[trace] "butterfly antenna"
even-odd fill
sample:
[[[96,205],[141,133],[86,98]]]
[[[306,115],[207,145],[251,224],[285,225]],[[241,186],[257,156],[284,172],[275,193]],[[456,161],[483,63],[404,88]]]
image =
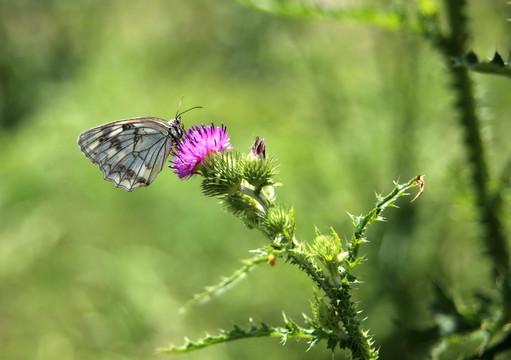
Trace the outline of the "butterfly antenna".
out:
[[[176,112],[176,116],[175,118],[177,119],[179,112],[179,110],[181,106],[182,102],[184,98],[184,94],[180,99],[178,107]]]
[[[195,109],[204,108],[201,106],[195,106],[193,107],[188,109],[180,113],[176,113],[176,119],[180,118],[182,114],[183,114],[191,110]],[[179,109],[178,110],[179,112]]]

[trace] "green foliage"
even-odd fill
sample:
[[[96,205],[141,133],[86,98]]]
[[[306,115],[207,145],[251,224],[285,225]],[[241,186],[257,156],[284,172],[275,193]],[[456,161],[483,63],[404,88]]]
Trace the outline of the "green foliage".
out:
[[[275,15],[297,18],[318,19],[332,19],[358,23],[390,29],[400,29],[403,25],[403,20],[399,13],[391,10],[386,11],[376,5],[342,5],[337,7],[328,7],[315,2],[299,0],[237,0],[239,3],[257,10],[266,12]]]
[[[216,285],[208,287],[205,292],[196,295],[190,303],[195,303],[220,291],[248,272],[255,264],[261,264],[271,256],[283,257],[307,273],[321,291],[325,294],[325,299],[314,292],[314,302],[310,302],[314,318],[304,317],[308,328],[303,328],[294,322],[285,318],[285,327],[279,328],[269,327],[263,323],[259,328],[252,324],[250,328],[245,330],[236,325],[232,331],[223,331],[219,336],[208,336],[195,342],[187,341],[184,346],[159,349],[163,353],[177,353],[195,350],[225,342],[252,337],[270,337],[281,336],[283,342],[292,337],[308,339],[311,348],[322,341],[326,341],[326,347],[333,351],[338,347],[349,350],[355,359],[377,359],[379,351],[374,346],[374,342],[368,331],[362,330],[362,322],[355,304],[351,299],[351,285],[358,282],[352,271],[362,262],[362,257],[358,256],[358,250],[368,226],[375,220],[380,219],[380,214],[402,196],[412,187],[419,186],[420,190],[417,196],[422,192],[424,183],[421,175],[402,185],[397,184],[394,190],[385,197],[378,196],[377,206],[366,215],[352,218],[356,229],[351,241],[343,245],[338,235],[332,229],[332,235],[324,236],[316,228],[316,237],[312,245],[301,244],[295,238],[295,217],[293,208],[275,202],[275,198],[261,200],[261,192],[259,188],[247,193],[242,183],[250,180],[243,178],[243,174],[252,173],[241,166],[230,166],[234,162],[224,160],[233,158],[232,151],[207,158],[201,173],[204,177],[203,183],[212,184],[217,179],[220,183],[239,184],[238,196],[253,197],[255,204],[247,202],[229,202],[228,209],[248,225],[262,231],[271,242],[270,247],[257,249],[254,258],[245,261],[243,267]],[[226,196],[232,196],[234,187],[226,187],[223,193],[219,192],[215,195],[225,201]],[[258,206],[260,221],[247,221],[251,212]],[[250,184],[275,183],[274,181],[251,179]],[[229,166],[231,170],[225,171],[221,170],[220,166]],[[250,162],[243,165],[251,168]],[[260,176],[264,176],[267,172],[263,171]],[[263,157],[257,161],[266,161]],[[244,157],[234,155],[238,159]]]

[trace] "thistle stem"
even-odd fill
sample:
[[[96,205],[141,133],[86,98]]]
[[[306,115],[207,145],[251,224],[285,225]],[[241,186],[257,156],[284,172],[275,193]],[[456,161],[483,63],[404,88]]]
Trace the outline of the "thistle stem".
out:
[[[261,210],[265,213],[270,206],[270,202],[260,193],[259,194],[255,192],[252,188],[248,187],[241,183],[240,188],[240,192],[243,194],[248,196],[256,201],[260,206]]]
[[[452,62],[452,58],[460,56],[466,52],[466,41],[468,37],[467,17],[464,13],[467,5],[465,0],[445,0],[449,28],[449,33],[444,36],[436,36],[435,44],[444,57],[450,72],[460,125],[464,133],[464,143],[470,170],[470,180],[476,195],[476,204],[483,233],[483,239],[487,252],[493,263],[494,278],[501,286],[504,302],[511,302],[511,286],[509,256],[502,218],[502,213],[498,199],[499,193],[491,189],[491,185],[484,144],[481,134],[481,122],[476,110],[476,100],[474,92],[474,87],[467,68],[458,66]],[[511,316],[511,311],[508,306],[502,318],[505,323]]]

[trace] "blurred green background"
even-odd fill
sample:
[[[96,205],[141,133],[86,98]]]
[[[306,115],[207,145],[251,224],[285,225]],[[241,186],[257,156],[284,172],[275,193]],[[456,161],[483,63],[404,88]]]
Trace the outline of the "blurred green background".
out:
[[[183,115],[185,126],[201,123],[226,124],[235,147],[247,152],[256,135],[266,138],[267,152],[278,158],[283,186],[277,190],[280,201],[295,204],[299,240],[312,240],[315,226],[325,233],[332,225],[342,237],[351,237],[352,229],[347,212],[358,214],[369,211],[375,202],[374,192],[388,193],[395,179],[407,180],[420,173],[426,174],[426,191],[411,207],[404,198],[398,208],[387,213],[387,222],[373,225],[368,235],[371,242],[362,248],[369,260],[358,271],[363,284],[354,293],[384,359],[421,357],[421,349],[406,338],[407,327],[429,327],[433,280],[447,287],[461,306],[471,307],[473,292],[492,289],[490,267],[481,244],[471,189],[467,184],[467,166],[443,62],[422,38],[339,22],[284,19],[251,10],[231,1],[197,1],[0,0],[0,336],[0,359],[150,359],[167,357],[152,353],[158,347],[182,343],[185,336],[195,339],[235,324],[247,325],[249,317],[280,327],[283,313],[300,322],[302,312],[308,313],[311,284],[304,274],[280,260],[275,267],[262,266],[220,296],[180,314],[179,308],[196,293],[235,270],[250,251],[265,244],[262,234],[249,230],[200,193],[200,178],[180,182],[169,169],[164,170],[150,187],[128,193],[103,180],[100,171],[80,151],[75,141],[80,131],[109,121],[136,116],[174,117],[181,95],[185,95],[182,110],[199,104],[205,108]],[[499,172],[511,151],[509,79],[474,74],[492,170]],[[307,352],[307,344],[291,340],[283,347],[276,338],[235,342],[175,357],[181,359],[332,359],[324,343]],[[471,1],[469,11],[474,31],[472,46],[479,54],[491,56],[496,49],[505,55],[509,50],[509,26],[504,15],[510,9],[501,1]]]

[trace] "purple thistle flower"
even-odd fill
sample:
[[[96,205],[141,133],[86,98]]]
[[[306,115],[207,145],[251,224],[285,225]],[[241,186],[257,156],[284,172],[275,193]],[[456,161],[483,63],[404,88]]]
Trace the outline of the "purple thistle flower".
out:
[[[219,151],[223,152],[233,148],[229,141],[230,137],[226,130],[226,127],[222,124],[220,128],[216,127],[212,124],[206,127],[204,124],[190,128],[178,145],[172,152],[174,158],[169,166],[177,174],[178,178],[182,179],[196,174],[207,157]]]

